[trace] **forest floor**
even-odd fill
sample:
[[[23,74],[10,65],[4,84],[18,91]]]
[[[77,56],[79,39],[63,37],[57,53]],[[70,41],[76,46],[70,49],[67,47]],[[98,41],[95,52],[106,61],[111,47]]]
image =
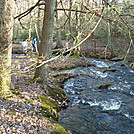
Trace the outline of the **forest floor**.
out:
[[[40,94],[44,94],[44,92],[45,91],[41,90],[41,86],[37,83],[30,83],[31,76],[26,74],[22,74],[26,65],[29,61],[29,59],[28,58],[24,56],[25,57],[13,58],[12,61],[12,83],[14,84],[15,90],[12,92],[17,95],[14,96],[14,97],[7,99],[0,98],[0,105],[1,109],[0,114],[0,133],[3,134],[47,134],[47,126],[50,124],[46,119],[39,115],[36,114],[42,112],[41,104],[38,100],[38,95]],[[26,100],[31,100],[29,99],[33,100],[32,103],[30,103]]]
[[[34,55],[34,57],[28,56],[13,56],[12,59],[12,71],[11,76],[13,85],[12,87],[12,91],[14,95],[13,97],[6,99],[0,98],[0,133],[3,134],[57,134],[69,134],[69,132],[66,132],[64,128],[59,124],[58,124],[56,120],[52,118],[52,116],[48,117],[47,114],[53,114],[58,117],[58,115],[54,108],[52,108],[48,105],[54,105],[50,103],[55,103],[53,98],[49,95],[48,95],[47,91],[42,88],[42,84],[39,83],[35,80],[33,80],[34,68],[27,69],[31,66],[35,66],[35,63],[36,59]],[[77,65],[90,65],[90,63],[86,63],[81,60],[74,60],[74,58],[60,58],[50,63],[51,71],[53,68],[53,73],[61,69],[66,69],[71,67],[75,67]],[[54,78],[56,79],[49,78],[49,81],[51,85],[51,87],[59,86],[58,83],[61,82],[61,78],[57,79],[57,77]],[[62,101],[57,101],[56,104],[57,105],[61,106],[66,98],[63,97]],[[46,102],[42,100],[43,97],[48,101]],[[65,76],[62,80],[66,77],[66,78],[71,76]],[[61,93],[57,94],[60,99],[60,94]],[[42,108],[44,104],[45,108]],[[58,82],[53,82],[56,80]]]

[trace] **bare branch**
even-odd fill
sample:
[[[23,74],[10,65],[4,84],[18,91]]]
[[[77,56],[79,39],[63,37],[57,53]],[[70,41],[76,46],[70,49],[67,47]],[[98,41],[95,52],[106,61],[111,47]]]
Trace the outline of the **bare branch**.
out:
[[[133,30],[133,27],[130,25],[122,18],[120,13],[113,7],[112,8],[112,4],[111,6],[107,1],[108,0],[103,0],[107,5],[113,9],[113,11],[117,12],[116,13],[122,21],[127,27],[129,29]]]
[[[14,17],[14,19],[17,19],[18,17],[18,21],[19,20],[24,17],[28,15],[28,14],[32,12],[32,10],[36,8],[36,6],[38,6],[40,1],[42,0],[38,0],[38,2],[33,6],[24,12]]]
[[[70,48],[62,53],[63,54],[70,51],[75,49],[84,43],[91,35],[96,29],[100,23],[102,19],[104,8],[104,6],[102,10],[101,16],[97,23],[93,29],[87,36],[87,37],[73,47]],[[60,56],[57,56],[48,60],[44,61],[43,60],[41,64],[37,66],[37,68],[44,65],[45,64],[56,59],[60,57],[62,55],[58,55]]]
[[[126,14],[122,14],[119,16],[125,16],[134,17],[134,15]]]

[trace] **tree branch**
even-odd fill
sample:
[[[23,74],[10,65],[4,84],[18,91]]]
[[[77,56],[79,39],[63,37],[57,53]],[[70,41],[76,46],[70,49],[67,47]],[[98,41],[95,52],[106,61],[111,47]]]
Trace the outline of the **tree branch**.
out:
[[[34,10],[36,6],[38,6],[41,0],[37,0],[39,1],[33,6],[24,12],[14,17],[14,19],[17,19],[18,17],[19,20],[24,17],[28,15],[28,14],[32,12],[33,8]]]
[[[133,30],[133,27],[130,25],[122,18],[120,13],[113,7],[112,8],[112,4],[111,6],[106,0],[103,0],[107,5],[113,9],[113,11],[117,12],[116,13],[122,21],[127,27],[129,29]]]

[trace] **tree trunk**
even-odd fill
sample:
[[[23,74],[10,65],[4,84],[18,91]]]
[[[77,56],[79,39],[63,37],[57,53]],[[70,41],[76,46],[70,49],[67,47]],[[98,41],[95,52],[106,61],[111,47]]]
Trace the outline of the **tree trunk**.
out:
[[[38,14],[37,25],[36,29],[37,41],[37,47],[39,51],[40,39],[40,16],[41,18],[40,10],[40,6],[38,6]],[[35,26],[36,26],[36,25],[35,24]]]
[[[60,25],[58,12],[56,9],[56,28],[57,26],[56,36],[57,40],[56,38],[56,48],[54,49],[63,48],[61,38],[61,34]],[[57,8],[57,4],[56,2],[56,6]]]
[[[43,60],[48,60],[51,55],[51,50],[53,38],[53,34],[54,22],[54,12],[55,8],[56,0],[46,0],[44,14],[43,26],[42,31],[41,41],[39,51],[39,58],[38,56],[39,63],[38,61],[37,66],[40,65]],[[47,70],[48,72],[47,64],[43,65],[45,66],[37,67],[36,69],[34,77],[35,78],[41,77],[43,81],[43,87],[46,88],[47,82]]]
[[[14,9],[14,0],[1,0],[0,3],[0,65],[0,96],[6,98],[10,96],[12,96],[12,94],[10,90],[11,78],[10,74],[11,70],[11,49],[12,41],[13,25]]]

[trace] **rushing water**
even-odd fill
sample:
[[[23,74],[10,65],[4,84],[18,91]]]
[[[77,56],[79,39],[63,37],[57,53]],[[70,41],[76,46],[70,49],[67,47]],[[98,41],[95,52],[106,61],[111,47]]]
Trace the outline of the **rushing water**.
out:
[[[22,53],[21,55],[21,53],[19,54],[12,53],[12,56],[24,56],[26,55]]]
[[[68,108],[60,112],[60,116],[59,121],[66,129],[70,131],[74,134],[134,134],[134,70],[128,67],[127,64],[122,62],[123,61],[116,62],[90,58],[89,61],[96,64],[96,66],[84,67],[79,67],[69,71],[78,74],[84,74],[86,75],[81,75],[77,77],[68,79],[64,84],[64,90],[67,94],[70,100]],[[112,84],[108,88],[102,89],[97,88],[104,84]],[[110,66],[117,69],[115,72],[110,71],[104,71]]]

